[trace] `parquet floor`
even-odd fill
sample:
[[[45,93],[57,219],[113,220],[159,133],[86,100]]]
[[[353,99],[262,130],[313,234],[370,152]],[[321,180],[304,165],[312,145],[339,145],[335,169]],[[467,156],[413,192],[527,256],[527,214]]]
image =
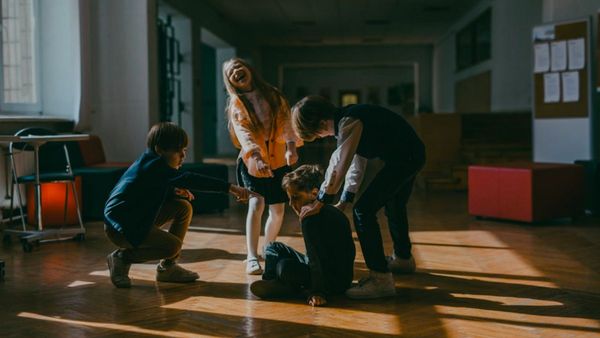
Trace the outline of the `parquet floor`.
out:
[[[273,302],[259,300],[250,294],[248,284],[259,277],[244,275],[245,242],[242,227],[245,209],[237,205],[223,215],[201,215],[194,218],[194,228],[186,238],[182,260],[183,265],[200,273],[201,281],[187,286],[154,282],[154,264],[135,265],[130,272],[135,286],[130,290],[115,289],[108,279],[105,257],[113,248],[104,237],[100,223],[89,223],[87,239],[81,243],[71,241],[43,244],[31,253],[25,254],[18,243],[0,248],[0,259],[6,260],[7,279],[0,283],[0,337],[7,337],[161,336],[176,337],[211,336],[327,337],[392,336],[423,337],[600,337],[600,220],[584,219],[574,224],[562,222],[534,225],[474,219],[466,214],[466,193],[433,193],[427,195],[416,193],[410,203],[411,233],[418,270],[414,275],[396,277],[398,295],[394,298],[368,301],[352,301],[344,298],[332,299],[327,307],[315,308],[305,305],[301,299]],[[297,248],[304,249],[296,218],[290,213],[286,218],[281,240]],[[355,278],[359,278],[367,272],[358,249]],[[386,244],[389,253],[390,241],[386,234]]]

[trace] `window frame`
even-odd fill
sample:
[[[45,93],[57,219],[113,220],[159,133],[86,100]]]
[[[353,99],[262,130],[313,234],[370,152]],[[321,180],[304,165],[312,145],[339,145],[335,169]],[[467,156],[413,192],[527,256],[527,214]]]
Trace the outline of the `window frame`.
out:
[[[40,24],[40,11],[39,0],[32,0],[33,10],[33,20],[34,24],[33,31],[34,36],[33,38],[34,42],[33,46],[34,50],[35,82],[36,86],[35,90],[36,92],[37,102],[33,103],[5,103],[4,98],[4,76],[2,64],[3,55],[3,47],[1,42],[0,45],[0,114],[9,115],[25,115],[29,116],[34,115],[42,115],[42,107],[43,102],[41,86],[42,86],[41,65],[41,61]],[[0,6],[0,34],[3,34],[2,17],[2,6]]]

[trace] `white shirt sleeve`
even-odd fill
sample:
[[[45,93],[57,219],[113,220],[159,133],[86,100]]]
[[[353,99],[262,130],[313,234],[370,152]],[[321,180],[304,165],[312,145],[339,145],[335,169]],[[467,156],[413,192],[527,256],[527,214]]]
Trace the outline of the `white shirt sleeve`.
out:
[[[339,190],[343,182],[344,177],[348,170],[354,157],[361,138],[363,128],[363,124],[360,120],[349,117],[345,117],[340,120],[339,125],[339,130],[337,138],[337,147],[331,156],[327,170],[325,174],[325,179],[321,186],[318,198],[321,202],[328,203],[332,203],[335,196]]]
[[[340,199],[344,202],[353,202],[354,198],[358,191],[360,187],[363,180],[367,165],[368,159],[357,154],[355,154],[353,158],[352,162],[348,171],[345,178],[344,190]]]

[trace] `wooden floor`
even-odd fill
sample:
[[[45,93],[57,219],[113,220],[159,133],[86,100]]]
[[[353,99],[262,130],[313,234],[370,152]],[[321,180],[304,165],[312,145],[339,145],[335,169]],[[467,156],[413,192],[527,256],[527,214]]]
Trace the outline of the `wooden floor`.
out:
[[[154,282],[155,264],[139,264],[132,268],[133,288],[126,290],[114,288],[108,279],[105,257],[113,248],[103,235],[100,223],[89,223],[86,242],[45,243],[31,253],[23,253],[18,243],[0,248],[0,259],[6,260],[7,279],[0,283],[0,337],[162,336],[177,337],[200,336],[266,336],[270,337],[335,336],[494,337],[600,337],[600,223],[598,219],[583,219],[576,224],[560,223],[534,225],[476,220],[466,214],[466,193],[437,193],[427,195],[416,193],[410,203],[411,233],[418,270],[413,276],[396,276],[397,296],[389,299],[368,301],[332,299],[328,307],[312,309],[300,300],[273,302],[259,300],[250,294],[248,285],[259,277],[244,275],[245,242],[242,227],[245,209],[236,206],[224,215],[197,216],[185,241],[182,264],[200,273],[201,281],[187,286]],[[296,218],[288,213],[280,240],[304,250]],[[355,279],[365,275],[365,265],[358,249]],[[386,246],[389,253],[389,237],[386,233]]]

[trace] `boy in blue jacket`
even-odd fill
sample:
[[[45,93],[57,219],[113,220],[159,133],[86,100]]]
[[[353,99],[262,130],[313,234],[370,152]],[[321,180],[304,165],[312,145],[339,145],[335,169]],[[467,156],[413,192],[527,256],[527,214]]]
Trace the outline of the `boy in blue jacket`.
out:
[[[160,259],[157,269],[156,280],[163,282],[192,282],[199,278],[197,273],[185,269],[175,262],[179,256],[185,235],[192,219],[193,211],[190,201],[195,196],[187,189],[210,192],[230,193],[240,201],[247,201],[252,192],[224,181],[190,172],[182,172],[178,170],[182,165],[186,155],[188,140],[185,130],[171,123],[163,122],[153,126],[147,136],[147,149],[127,170],[113,189],[105,205],[104,215],[106,236],[119,248],[106,257],[112,283],[119,288],[127,288],[132,285],[128,274],[131,264]],[[171,225],[168,232],[160,229],[170,221]]]

